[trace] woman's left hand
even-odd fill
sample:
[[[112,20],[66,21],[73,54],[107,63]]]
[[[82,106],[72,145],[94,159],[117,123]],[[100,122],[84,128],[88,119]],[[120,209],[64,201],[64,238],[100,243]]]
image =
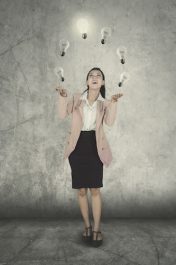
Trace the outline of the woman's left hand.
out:
[[[121,93],[117,93],[119,94],[112,95],[111,100],[111,102],[117,102],[118,101],[118,97],[119,98],[124,95]]]

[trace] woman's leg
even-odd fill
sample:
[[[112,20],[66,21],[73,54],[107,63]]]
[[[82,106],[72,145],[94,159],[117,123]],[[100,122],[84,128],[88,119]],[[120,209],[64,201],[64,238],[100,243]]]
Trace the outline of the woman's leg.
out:
[[[85,226],[85,228],[90,226],[89,212],[88,201],[87,192],[87,188],[82,188],[78,190],[78,199],[81,212],[84,222]],[[88,236],[90,233],[90,228],[88,231]],[[85,231],[83,234],[85,235]]]
[[[94,225],[93,229],[94,231],[98,231],[101,230],[100,227],[100,222],[102,206],[102,202],[101,197],[100,188],[91,188],[90,191],[91,191],[92,203],[92,209],[94,221]],[[102,239],[102,238],[101,234],[98,234],[98,239]],[[96,234],[94,232],[93,236],[95,240],[96,237]]]

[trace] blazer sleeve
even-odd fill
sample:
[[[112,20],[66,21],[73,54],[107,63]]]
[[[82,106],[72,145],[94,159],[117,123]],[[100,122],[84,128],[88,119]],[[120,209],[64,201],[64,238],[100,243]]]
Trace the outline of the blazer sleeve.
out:
[[[108,99],[109,102],[105,109],[104,121],[106,125],[111,126],[114,124],[116,118],[117,112],[117,102],[119,101],[113,102],[112,102],[109,100]]]
[[[60,93],[58,93],[58,108],[59,118],[62,119],[66,118],[67,116],[73,112],[74,99],[74,95],[73,94],[69,100],[67,95],[65,98],[63,95],[62,97]],[[68,96],[68,93],[67,94]]]

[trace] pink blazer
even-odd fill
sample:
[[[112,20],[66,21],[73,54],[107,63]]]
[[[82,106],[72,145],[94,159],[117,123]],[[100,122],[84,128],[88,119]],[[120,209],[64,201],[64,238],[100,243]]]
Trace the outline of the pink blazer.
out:
[[[64,154],[64,159],[66,159],[74,149],[76,145],[78,139],[83,125],[83,107],[86,102],[80,99],[81,92],[77,92],[72,95],[71,99],[62,96],[58,92],[58,105],[59,119],[63,119],[70,114],[72,115],[71,126],[70,130],[67,137],[65,149]],[[113,159],[111,150],[103,128],[103,120],[107,126],[113,126],[116,117],[117,109],[117,102],[111,102],[111,100],[105,99],[105,101],[97,100],[96,128],[95,133],[96,131],[96,139],[97,149],[100,159],[107,168]],[[67,94],[68,95],[68,91]]]

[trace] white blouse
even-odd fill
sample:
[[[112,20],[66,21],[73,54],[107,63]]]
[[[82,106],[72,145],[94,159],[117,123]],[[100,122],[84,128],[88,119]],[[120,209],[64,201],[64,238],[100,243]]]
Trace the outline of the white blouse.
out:
[[[83,108],[83,124],[82,131],[96,130],[96,114],[97,104],[97,100],[95,101],[94,102],[92,106],[90,105],[88,100],[87,97],[88,94],[87,91],[79,98],[86,101],[86,103]],[[99,95],[97,99],[104,101],[105,99],[101,96],[100,92]]]

